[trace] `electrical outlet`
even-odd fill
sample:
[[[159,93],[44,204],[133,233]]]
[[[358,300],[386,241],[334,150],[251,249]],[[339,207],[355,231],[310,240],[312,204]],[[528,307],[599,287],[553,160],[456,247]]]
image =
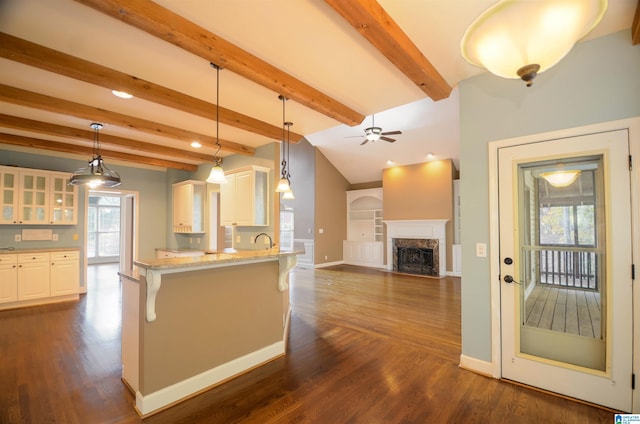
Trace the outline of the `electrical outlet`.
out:
[[[320,228],[319,231],[320,234],[323,234],[324,233],[324,229],[322,228]]]
[[[487,255],[487,245],[484,243],[476,243],[476,257],[486,257]]]
[[[16,242],[21,242],[21,236],[20,234],[16,234],[14,240]]]
[[[241,241],[241,236],[237,235],[239,236],[236,236],[236,243],[240,243]]]
[[[58,241],[59,239],[59,235],[57,234],[53,234],[52,237],[52,241]]]
[[[324,258],[326,260],[328,260],[328,256],[326,254]]]

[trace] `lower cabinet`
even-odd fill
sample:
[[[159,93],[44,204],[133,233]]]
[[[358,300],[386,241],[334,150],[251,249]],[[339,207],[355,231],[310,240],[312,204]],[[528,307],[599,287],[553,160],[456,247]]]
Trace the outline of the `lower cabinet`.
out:
[[[58,296],[78,293],[79,289],[79,252],[75,251],[69,252],[54,252],[50,253],[51,264],[50,265],[50,296]]]
[[[12,302],[17,301],[17,277],[17,255],[13,254],[0,255],[0,303]]]
[[[40,253],[34,254],[26,253],[24,254],[18,254],[18,301],[42,298],[50,296],[49,271],[49,253]]]
[[[383,242],[374,242],[352,241],[345,240],[343,243],[343,261],[347,264],[376,267],[384,267]]]
[[[68,295],[77,295],[79,291],[79,251],[55,251],[53,252],[19,253],[0,255],[0,309],[4,309],[53,302],[60,300],[69,300]]]

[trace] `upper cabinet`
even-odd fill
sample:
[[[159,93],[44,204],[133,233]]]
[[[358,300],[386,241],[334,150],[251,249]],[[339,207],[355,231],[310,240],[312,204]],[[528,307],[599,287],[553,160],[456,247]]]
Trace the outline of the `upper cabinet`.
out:
[[[220,225],[227,226],[231,225],[242,226],[268,226],[269,196],[269,168],[250,166],[224,172],[228,183],[220,185]]]
[[[204,202],[206,191],[206,183],[201,181],[189,180],[173,184],[173,230],[177,233],[204,233]]]
[[[68,185],[68,173],[66,173],[0,166],[0,206],[3,212],[0,216],[0,224],[39,225],[51,224],[66,225],[77,225],[77,187]]]

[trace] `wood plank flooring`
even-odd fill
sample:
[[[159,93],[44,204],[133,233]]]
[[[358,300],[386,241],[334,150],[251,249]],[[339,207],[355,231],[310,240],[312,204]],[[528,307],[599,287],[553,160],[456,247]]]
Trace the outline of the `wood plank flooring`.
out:
[[[434,279],[395,274],[349,266],[339,266],[327,269],[295,269],[291,277],[292,322],[288,352],[286,356],[169,409],[144,419],[143,423],[453,423],[609,423],[614,420],[611,412],[478,375],[458,367],[460,351],[460,280],[456,278]],[[0,424],[24,423],[141,423],[132,408],[133,397],[120,381],[120,304],[118,279],[110,271],[107,278],[92,277],[89,293],[78,302],[0,312]]]
[[[596,338],[601,338],[601,313],[600,296],[597,292],[575,289],[566,289],[537,285],[526,300],[526,326],[548,329],[561,332]]]

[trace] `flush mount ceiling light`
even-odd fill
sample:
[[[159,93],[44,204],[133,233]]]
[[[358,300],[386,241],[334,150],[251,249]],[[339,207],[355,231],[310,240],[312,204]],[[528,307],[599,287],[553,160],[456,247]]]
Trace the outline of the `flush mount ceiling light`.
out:
[[[220,66],[210,63],[211,66],[216,69],[216,144],[217,148],[216,152],[214,156],[214,164],[206,181],[207,183],[223,184],[227,183],[227,181],[222,168],[220,165],[220,159],[219,154],[221,147],[219,140],[219,80]]]
[[[580,170],[560,170],[558,171],[554,171],[542,173],[541,172],[540,176],[553,186],[559,188],[568,187],[576,181],[581,172]]]
[[[99,123],[93,123],[89,126],[94,129],[94,138],[93,142],[94,154],[87,167],[80,168],[74,172],[68,184],[75,185],[84,185],[90,188],[107,187],[115,187],[121,185],[121,179],[118,173],[108,168],[104,162],[100,154],[99,131],[104,126]]]
[[[124,99],[130,99],[134,96],[126,92],[117,90],[112,90],[112,94],[117,97]]]
[[[607,0],[502,0],[481,14],[467,29],[461,41],[462,56],[471,64],[485,68],[493,74],[506,78],[522,78],[529,87],[536,75],[545,71],[555,65],[571,50],[575,43],[592,30],[601,20],[607,9]]]

